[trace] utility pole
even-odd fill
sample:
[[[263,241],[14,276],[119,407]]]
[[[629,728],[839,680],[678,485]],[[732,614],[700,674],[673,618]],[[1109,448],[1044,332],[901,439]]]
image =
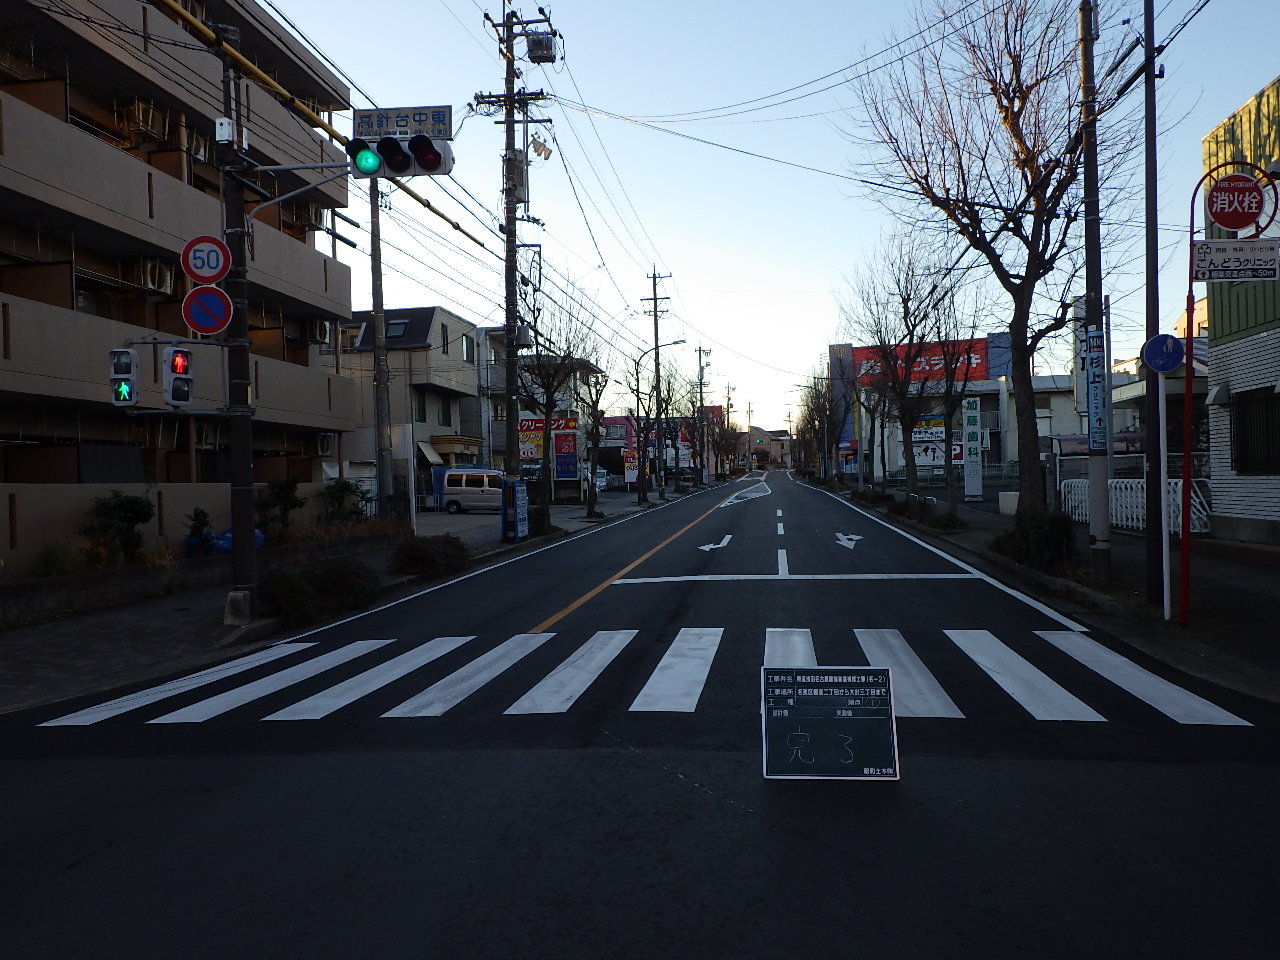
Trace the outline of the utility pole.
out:
[[[245,165],[239,151],[242,136],[239,96],[240,75],[231,57],[222,50],[223,74],[223,119],[219,121],[220,135],[217,146],[224,214],[224,238],[230,252],[231,265],[225,284],[234,309],[226,332],[228,383],[228,436],[230,451],[230,504],[232,535],[232,588],[227,601],[224,619],[227,624],[244,625],[252,619],[257,588],[257,569],[253,474],[253,409],[250,403],[251,371],[248,331],[247,233],[243,187],[236,171]],[[237,29],[220,25],[215,28],[220,47],[237,44],[240,36]]]
[[[652,310],[654,334],[654,404],[656,468],[655,473],[659,500],[666,500],[665,487],[666,480],[665,457],[665,429],[662,418],[662,403],[660,365],[659,316],[667,311],[659,309],[658,302],[670,298],[658,296],[657,285],[659,280],[666,279],[671,275],[657,275],[655,265],[653,274],[648,277],[652,283],[653,296],[649,298],[642,298],[642,302],[652,302]]]
[[[1105,342],[1102,296],[1102,279],[1099,182],[1096,127],[1096,95],[1093,54],[1096,31],[1096,14],[1092,0],[1082,0],[1079,9],[1081,56],[1081,126],[1083,157],[1085,269],[1085,317],[1086,339],[1102,337]],[[1094,382],[1101,376],[1103,394],[1101,403],[1089,402],[1089,478],[1090,584],[1098,588],[1107,586],[1111,579],[1108,455],[1110,429],[1098,430],[1093,420],[1098,417],[1110,418],[1110,406],[1105,395],[1109,371],[1089,369],[1088,373]],[[1106,361],[1087,348],[1085,357],[1095,364]]]
[[[1156,132],[1156,46],[1154,38],[1154,0],[1143,0],[1144,76],[1145,205],[1146,337],[1148,341],[1160,333],[1159,308],[1159,275],[1160,267],[1158,226]],[[1165,466],[1162,462],[1164,443],[1161,426],[1164,422],[1161,407],[1163,397],[1153,381],[1161,377],[1148,369],[1144,405],[1146,449],[1145,524],[1147,601],[1153,605],[1162,605],[1165,593],[1165,567],[1164,552],[1167,545],[1165,513]],[[1188,362],[1188,377],[1192,367]]]
[[[499,25],[485,13],[485,19],[496,32],[505,66],[504,91],[501,95],[476,95],[474,99],[477,105],[502,106],[502,123],[505,128],[503,163],[504,223],[504,261],[506,433],[505,474],[509,481],[518,480],[520,467],[519,446],[519,372],[517,350],[519,323],[517,252],[517,207],[524,200],[521,195],[525,175],[523,154],[517,153],[515,132],[517,123],[550,122],[545,120],[530,120],[527,116],[529,104],[546,99],[543,91],[531,92],[515,89],[520,72],[516,65],[515,42],[517,38],[537,37],[547,41],[542,47],[550,48],[535,55],[530,42],[530,59],[534,62],[554,62],[554,31],[529,31],[530,26],[551,23],[546,17],[524,21],[514,10],[508,10]]]
[[[699,360],[698,391],[698,417],[697,424],[698,434],[697,441],[699,453],[699,467],[702,474],[701,481],[705,482],[711,478],[707,476],[706,438],[706,418],[703,389],[706,384],[705,373],[708,365],[703,360],[704,356],[710,356],[711,352],[709,348],[704,349],[699,345],[697,352]]]
[[[385,333],[385,317],[383,292],[380,236],[380,213],[381,197],[378,178],[369,179],[372,292],[371,316],[374,338],[374,389],[375,461],[377,485],[377,513],[380,518],[387,518],[392,489],[392,446],[389,383],[390,372]]]

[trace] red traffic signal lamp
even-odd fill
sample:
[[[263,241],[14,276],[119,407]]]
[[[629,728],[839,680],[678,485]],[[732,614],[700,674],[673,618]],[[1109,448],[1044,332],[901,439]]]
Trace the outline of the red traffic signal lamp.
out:
[[[183,347],[167,347],[163,352],[163,389],[165,402],[173,406],[184,406],[192,403],[191,350]]]
[[[403,177],[425,175],[441,176],[449,174],[453,170],[454,159],[450,144],[444,140],[434,141],[425,135],[419,134],[407,139],[389,136],[383,137],[373,144],[361,138],[351,138],[346,145],[346,151],[353,161],[353,175],[357,178],[390,177]]]
[[[137,385],[138,355],[136,350],[127,348],[110,349],[109,356],[110,380],[113,406],[132,406],[137,404]]]

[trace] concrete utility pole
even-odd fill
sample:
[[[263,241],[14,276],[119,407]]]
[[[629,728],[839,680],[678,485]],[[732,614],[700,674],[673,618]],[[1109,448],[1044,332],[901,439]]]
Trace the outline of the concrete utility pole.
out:
[[[392,437],[389,384],[390,372],[385,333],[385,317],[383,292],[380,236],[380,213],[381,197],[378,178],[369,179],[370,215],[370,256],[372,279],[371,319],[374,337],[374,384],[375,463],[377,486],[377,515],[382,518],[387,517],[392,490]]]
[[[530,26],[551,23],[547,17],[525,20],[509,9],[499,25],[486,14],[485,18],[497,34],[505,67],[504,91],[501,95],[477,94],[474,99],[477,105],[502,106],[502,121],[505,129],[503,158],[504,232],[505,378],[506,401],[505,474],[509,480],[518,479],[520,470],[519,443],[519,371],[517,350],[519,322],[517,250],[518,205],[523,201],[520,188],[524,181],[523,157],[516,149],[516,123],[547,122],[527,118],[528,105],[547,98],[543,92],[516,91],[516,81],[520,74],[516,64],[515,40],[531,36]],[[554,30],[536,33],[541,38],[554,39]],[[530,58],[538,62],[552,62],[544,55]]]
[[[225,619],[228,624],[244,625],[252,619],[258,580],[257,569],[253,473],[253,409],[250,403],[251,371],[248,332],[247,234],[243,186],[235,171],[245,166],[239,152],[241,133],[239,94],[240,75],[231,57],[220,51],[223,67],[223,110],[226,130],[217,145],[224,210],[224,238],[231,255],[231,266],[224,284],[233,306],[231,319],[226,331],[228,382],[228,436],[230,451],[230,503],[232,538],[232,589],[227,601]],[[219,25],[216,29],[219,45],[237,43],[240,37],[236,29]]]
[[[652,302],[652,310],[654,334],[654,407],[656,468],[655,475],[659,500],[665,500],[666,471],[665,466],[665,429],[663,421],[660,366],[659,316],[667,312],[658,308],[659,301],[668,300],[668,297],[659,297],[657,293],[658,280],[670,278],[670,275],[657,275],[655,266],[653,274],[648,276],[652,283],[653,296],[649,298],[642,298],[643,302]]]
[[[1105,340],[1102,295],[1102,279],[1099,181],[1096,132],[1096,92],[1094,76],[1093,48],[1096,36],[1096,14],[1092,0],[1082,0],[1079,8],[1081,75],[1081,127],[1083,154],[1085,270],[1085,329]],[[1106,587],[1111,579],[1108,454],[1111,443],[1109,429],[1097,430],[1091,420],[1089,432],[1089,476],[1090,580],[1093,587]],[[1109,398],[1104,395],[1102,404],[1089,403],[1089,417],[1110,416]],[[1091,377],[1101,372],[1104,392],[1109,381],[1108,370],[1090,371]]]
[[[706,427],[706,416],[703,390],[706,385],[705,372],[709,365],[703,361],[704,356],[710,356],[711,352],[709,348],[704,349],[699,345],[697,352],[699,360],[698,397],[697,441],[699,453],[699,468],[702,474],[700,480],[704,482],[711,479],[707,474]]]
[[[1148,341],[1160,333],[1159,296],[1158,178],[1156,148],[1156,46],[1154,38],[1154,0],[1143,0],[1144,78],[1144,136],[1146,316],[1145,333]],[[1167,545],[1165,530],[1165,478],[1162,393],[1152,381],[1161,377],[1148,369],[1144,409],[1146,447],[1145,522],[1147,600],[1152,605],[1163,605],[1165,594],[1165,552]]]

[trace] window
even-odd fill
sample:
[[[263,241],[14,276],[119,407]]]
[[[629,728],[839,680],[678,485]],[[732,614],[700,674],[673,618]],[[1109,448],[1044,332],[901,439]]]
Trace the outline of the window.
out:
[[[625,439],[627,435],[627,424],[605,424],[605,436],[609,439]]]
[[[419,386],[413,389],[413,419],[417,422],[427,422],[427,391]]]
[[[468,488],[483,488],[485,485],[485,475],[481,474],[465,474],[464,486]]]
[[[463,358],[465,362],[474,364],[476,359],[475,352],[475,343],[473,337],[465,334],[461,339],[463,350]]]
[[[409,321],[407,320],[390,320],[385,322],[385,335],[387,339],[395,339],[404,337]]]
[[[442,323],[440,326],[441,336],[441,351],[443,355],[449,355],[449,329],[447,325]]]
[[[447,397],[440,397],[438,412],[438,425],[443,426],[452,426],[452,400]]]
[[[505,421],[507,413],[507,406],[505,400],[500,400],[493,403],[493,419],[496,421]]]
[[[1243,391],[1232,396],[1230,405],[1232,469],[1238,474],[1280,475],[1280,395],[1270,388]]]

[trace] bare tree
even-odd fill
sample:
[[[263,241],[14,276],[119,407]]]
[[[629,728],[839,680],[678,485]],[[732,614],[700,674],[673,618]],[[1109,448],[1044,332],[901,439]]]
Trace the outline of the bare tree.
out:
[[[1077,268],[1083,155],[1076,110],[1079,101],[1076,4],[1070,0],[979,0],[962,8],[958,0],[945,0],[916,12],[917,52],[870,76],[857,89],[874,156],[865,167],[886,182],[906,182],[906,188],[885,188],[875,196],[918,229],[939,228],[959,236],[985,264],[1011,303],[1008,321],[1022,491],[1019,514],[1040,513],[1044,507],[1044,479],[1041,472],[1032,383],[1032,359],[1041,342],[1067,324],[1066,312],[1058,307]],[[1052,308],[1037,315],[1037,300],[1048,280],[1058,289]]]
[[[552,456],[552,437],[553,421],[568,414],[568,405],[577,398],[576,383],[582,373],[598,372],[594,365],[581,358],[592,348],[587,326],[581,322],[572,300],[568,306],[548,300],[548,307],[539,312],[539,322],[534,329],[534,351],[520,359],[519,374],[522,405],[542,418],[542,434],[539,485],[541,492],[531,512],[531,531],[535,536],[551,531],[550,508],[554,494],[554,476]]]
[[[912,437],[914,427],[935,404],[928,388],[935,372],[926,369],[925,359],[933,350],[944,320],[953,311],[955,275],[931,250],[915,239],[900,238],[886,245],[880,258],[853,283],[852,295],[841,307],[846,333],[855,344],[860,342],[875,352],[874,368],[861,371],[863,380],[873,381],[889,401],[888,406],[895,413],[901,435],[908,497],[915,497],[919,491],[918,469]]]

